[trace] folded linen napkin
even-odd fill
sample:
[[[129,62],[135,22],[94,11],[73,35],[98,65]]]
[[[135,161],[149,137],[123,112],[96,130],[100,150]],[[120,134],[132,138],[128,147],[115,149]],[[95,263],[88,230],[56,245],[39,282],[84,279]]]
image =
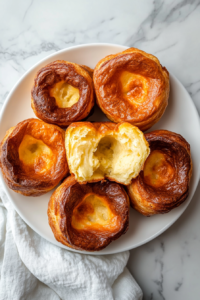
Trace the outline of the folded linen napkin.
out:
[[[42,299],[55,300],[59,299],[82,300],[108,300],[112,299],[119,300],[142,300],[142,292],[140,288],[125,266],[129,257],[128,251],[117,254],[100,256],[86,255],[72,252],[58,247],[45,240],[32,230],[21,218],[17,213],[3,191],[0,184],[0,268],[1,272],[0,283],[0,299],[19,300],[38,300]]]

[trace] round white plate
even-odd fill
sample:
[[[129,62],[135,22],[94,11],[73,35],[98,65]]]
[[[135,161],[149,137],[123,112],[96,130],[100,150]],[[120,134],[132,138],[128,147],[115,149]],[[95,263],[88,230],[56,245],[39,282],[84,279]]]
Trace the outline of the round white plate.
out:
[[[56,245],[77,252],[95,254],[110,254],[119,252],[137,247],[151,240],[159,235],[172,225],[181,215],[185,210],[190,202],[196,189],[199,180],[200,160],[200,127],[198,114],[192,100],[183,86],[171,73],[170,75],[171,89],[169,103],[165,113],[159,122],[150,129],[150,131],[157,129],[167,129],[180,134],[190,143],[193,162],[193,174],[190,187],[190,193],[188,199],[179,207],[164,215],[158,215],[147,218],[130,208],[130,223],[128,232],[117,240],[113,242],[105,249],[94,253],[78,251],[69,248],[56,241],[48,224],[47,211],[47,205],[52,191],[40,197],[26,197],[16,193],[8,188],[1,176],[4,188],[7,195],[13,204],[16,210],[26,223],[41,236]],[[55,60],[65,60],[88,66],[94,68],[98,61],[107,55],[116,53],[127,49],[123,46],[110,44],[90,44],[72,47],[58,52],[48,57],[37,64],[24,75],[17,83],[8,96],[1,111],[0,122],[0,141],[4,137],[6,130],[23,120],[35,116],[31,108],[31,90],[36,72],[42,67]],[[100,110],[96,108],[94,114],[88,119],[92,121],[106,121],[107,119]]]

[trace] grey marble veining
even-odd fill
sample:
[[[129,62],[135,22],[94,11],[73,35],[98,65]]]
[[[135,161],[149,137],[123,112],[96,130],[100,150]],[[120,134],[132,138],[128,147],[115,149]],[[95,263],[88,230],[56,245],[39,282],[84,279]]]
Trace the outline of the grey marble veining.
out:
[[[200,30],[200,0],[169,0],[165,1],[159,0],[150,1],[144,0],[108,0],[96,1],[88,0],[60,1],[38,0],[1,0],[0,5],[0,109],[10,90],[17,81],[27,70],[44,57],[61,49],[75,45],[94,42],[107,42],[137,47],[157,56],[161,62],[181,81],[188,91],[200,113],[200,40],[199,36]],[[159,237],[145,245],[131,251],[131,255],[128,266],[135,278],[141,286],[144,292],[144,299],[153,300],[172,299],[200,299],[200,287],[199,283],[200,273],[200,206],[199,199],[200,187],[198,187],[195,197],[187,210],[175,224]]]
[[[129,262],[129,267],[136,279],[143,289],[145,294],[145,299],[200,299],[200,294],[199,278],[200,272],[200,259],[199,255],[200,245],[200,235],[199,231],[200,219],[199,220],[200,206],[199,198],[200,190],[200,186],[199,185],[196,193],[189,207],[176,223],[160,236],[147,244],[131,251],[131,256]]]

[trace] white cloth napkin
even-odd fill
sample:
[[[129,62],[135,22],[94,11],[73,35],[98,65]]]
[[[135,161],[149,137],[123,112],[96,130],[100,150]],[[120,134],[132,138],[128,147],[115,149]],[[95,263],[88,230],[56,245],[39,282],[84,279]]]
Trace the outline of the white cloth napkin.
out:
[[[21,218],[16,212],[0,186],[0,268],[1,272],[0,283],[0,299],[17,300],[38,300],[42,299],[55,300],[59,299],[80,300],[109,300],[113,299],[118,300],[142,300],[142,291],[128,270],[125,266],[129,257],[129,251],[113,255],[99,256],[86,255],[75,253],[58,247],[45,240],[32,230]]]

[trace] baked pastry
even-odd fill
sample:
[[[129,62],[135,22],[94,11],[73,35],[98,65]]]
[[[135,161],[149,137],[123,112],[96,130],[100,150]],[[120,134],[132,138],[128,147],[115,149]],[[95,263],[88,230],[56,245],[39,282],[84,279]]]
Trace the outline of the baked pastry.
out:
[[[87,71],[92,79],[93,79],[93,74],[94,70],[89,67],[85,65],[80,65],[83,69]]]
[[[168,100],[170,87],[169,82],[169,74],[166,68],[162,67],[158,59],[154,56],[138,49],[134,48],[130,48],[122,52],[108,56],[99,61],[94,70],[94,85],[97,99],[97,103],[101,109],[111,121],[118,123],[119,122],[129,122],[143,131],[147,130],[156,123],[157,123],[163,114],[168,104]]]
[[[64,131],[60,128],[54,125],[47,124],[40,120],[36,119],[27,119],[17,124],[16,126],[9,129],[0,145],[0,165],[4,179],[9,187],[16,192],[28,196],[39,196],[53,189],[68,172],[68,167],[65,150],[64,139]]]
[[[88,116],[94,105],[94,94],[92,76],[92,72],[93,70],[86,66],[81,66],[77,64],[61,60],[59,60],[51,63],[39,70],[36,76],[32,92],[32,97],[31,106],[36,116],[46,122],[58,125],[62,127],[66,127],[73,122],[82,120]]]
[[[106,178],[126,185],[130,184],[132,178],[135,178],[139,173],[150,151],[146,140],[143,133],[136,127],[128,123],[117,124],[109,122],[96,122],[92,123],[88,122],[76,122],[78,123],[73,123],[66,129],[65,144],[68,163],[71,174],[74,174],[77,181],[81,183],[100,181]]]
[[[143,169],[137,178],[133,180],[131,184],[128,187],[128,192],[132,206],[142,214],[148,216],[155,214],[159,214],[166,213],[178,206],[186,200],[189,192],[189,185],[192,172],[192,163],[189,144],[181,135],[165,130],[156,130],[145,135],[151,150],[150,154],[145,163]]]
[[[88,183],[84,185],[79,184],[75,179],[74,176],[70,176],[55,190],[50,199],[48,206],[48,216],[49,224],[55,236],[56,240],[69,247],[80,250],[93,251],[101,250],[110,244],[114,240],[118,238],[127,231],[129,224],[129,199],[124,189],[118,184],[107,181],[95,183]]]

